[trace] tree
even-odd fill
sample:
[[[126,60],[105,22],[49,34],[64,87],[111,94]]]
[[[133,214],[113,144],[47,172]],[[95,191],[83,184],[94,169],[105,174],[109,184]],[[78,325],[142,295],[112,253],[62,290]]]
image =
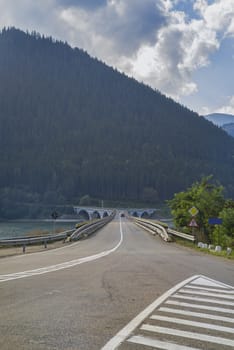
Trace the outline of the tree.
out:
[[[212,176],[202,178],[201,182],[196,182],[186,191],[175,194],[173,199],[168,202],[176,227],[187,227],[191,219],[191,216],[189,212],[189,209],[194,206],[198,209],[198,213],[196,217],[196,221],[199,227],[200,233],[205,237],[203,237],[206,241],[210,241],[211,238],[212,228],[208,223],[208,219],[211,217],[217,217],[224,206],[225,202],[223,191],[223,187],[215,184],[211,182]]]
[[[214,231],[212,235],[212,239],[213,243],[217,245],[221,245],[223,247],[234,246],[234,208],[228,207],[230,208],[224,208],[221,212],[219,216],[222,220],[222,225],[216,225]]]

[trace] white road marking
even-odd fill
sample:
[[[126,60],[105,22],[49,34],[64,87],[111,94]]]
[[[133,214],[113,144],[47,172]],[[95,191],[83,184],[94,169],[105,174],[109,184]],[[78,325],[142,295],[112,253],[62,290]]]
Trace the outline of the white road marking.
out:
[[[203,328],[220,331],[220,332],[224,332],[234,334],[234,328],[227,327],[215,325],[207,323],[202,322],[192,321],[185,319],[176,318],[164,316],[156,315],[152,315],[150,318],[154,320],[156,320],[174,323],[183,325],[201,328]]]
[[[163,327],[145,324],[139,329],[155,333],[159,333],[164,334],[177,336],[192,339],[196,339],[196,340],[209,342],[223,345],[232,346],[234,347],[234,340],[229,339],[220,337],[211,336],[200,333],[197,333],[185,331]]]
[[[234,325],[234,318],[232,318],[221,316],[210,314],[201,313],[176,309],[166,307],[162,307],[157,311],[171,313],[181,315],[195,317],[208,319],[220,321],[224,322],[233,323]]]
[[[193,285],[197,285],[213,287],[217,288],[217,287],[226,289],[229,288],[230,288],[230,286],[221,282],[215,281],[214,281],[211,279],[210,278],[201,276],[201,277],[197,279],[190,283]]]
[[[234,300],[234,295],[230,295],[220,294],[209,292],[197,291],[193,291],[187,290],[183,288],[183,289],[180,290],[180,293],[188,294],[192,294],[198,296],[196,295],[201,296],[209,296],[224,299],[222,298],[227,299]]]
[[[143,320],[151,314],[154,310],[156,308],[162,303],[170,296],[185,285],[190,282],[199,277],[200,276],[193,276],[182,282],[178,284],[177,285],[166,292],[160,297],[157,299],[138,315],[131,321],[110,340],[101,350],[113,350],[117,348],[129,335],[134,330],[141,324]]]
[[[154,339],[148,337],[140,336],[134,336],[127,340],[130,342],[137,344],[159,348],[165,350],[200,350],[200,349],[192,347],[188,347],[186,346],[180,345],[173,343],[165,342]]]
[[[180,291],[194,285],[196,280],[199,280],[199,285],[203,284],[206,288],[211,287],[217,289],[221,287],[221,294],[224,289],[234,293],[234,288],[224,284],[199,275],[200,276],[194,276],[180,283],[165,293],[150,305],[131,321],[111,339],[101,350],[115,350],[126,341],[132,343],[142,345],[142,349],[146,346],[169,350],[179,350],[196,349],[184,345],[185,339],[191,338],[194,342],[201,341],[230,346],[234,347],[234,340],[229,338],[229,334],[234,334],[234,328],[224,326],[217,324],[218,321],[222,322],[228,322],[234,324],[234,319],[230,317],[223,317],[218,314],[217,317],[214,313],[234,314],[234,309],[230,308],[218,307],[218,305],[230,305],[234,304],[222,299],[228,297],[225,293],[222,298],[218,299],[212,298],[214,302],[218,304],[217,306],[209,306],[210,297],[206,299],[202,298],[191,298],[191,300],[206,302],[209,305],[202,305],[182,302],[172,299],[180,297],[186,299],[190,297],[180,295]],[[220,336],[215,336],[197,333],[197,326],[204,330],[208,329],[219,332],[219,334],[225,333],[224,337]],[[167,327],[162,327],[155,325],[144,323],[141,327],[141,323],[148,318],[152,322],[166,322],[170,325]],[[161,314],[164,312],[187,316],[186,318],[176,318],[172,316],[165,316]],[[198,317],[210,320],[210,323],[202,322],[198,322],[192,317]],[[164,341],[166,334],[176,337],[170,342]],[[154,332],[154,338],[148,337],[146,333],[142,335],[142,332],[150,332]],[[181,329],[184,325],[189,326],[192,332]],[[202,313],[201,309],[208,310],[214,314]],[[177,309],[168,307],[167,304],[176,305]],[[191,308],[197,308],[199,312],[190,311]],[[177,307],[187,307],[188,310],[182,310]],[[212,320],[217,321],[216,324],[211,324]],[[179,329],[175,329],[177,324],[180,325]],[[138,331],[138,335],[133,333]],[[154,312],[153,316],[150,315]],[[157,339],[155,336],[157,333]]]
[[[189,303],[182,302],[171,300],[167,300],[165,304],[177,305],[179,306],[192,308],[208,310],[217,312],[221,312],[227,314],[227,313],[232,314],[234,314],[234,310],[229,309],[225,308],[215,307],[205,305],[201,305],[197,304],[197,305]]]
[[[122,243],[123,241],[123,234],[121,218],[119,218],[120,222],[120,239],[118,243],[115,247],[111,249],[97,254],[82,258],[73,260],[66,262],[54,265],[47,266],[47,267],[30,270],[26,271],[9,274],[4,275],[0,275],[0,283],[12,280],[24,278],[39,275],[64,269],[73,267],[78,265],[81,264],[99,259],[108,255],[116,251]]]
[[[188,296],[180,295],[179,293],[175,293],[177,294],[173,295],[173,298],[176,298],[189,300],[201,302],[206,302],[210,303],[226,305],[230,306],[234,306],[234,302],[225,301],[216,299],[206,298],[202,298],[194,296]]]
[[[224,294],[229,294],[234,295],[234,291],[227,290],[221,289],[223,290],[217,289],[204,287],[192,286],[186,286],[182,289],[187,290],[192,290],[190,291],[200,290],[214,292],[216,292]]]

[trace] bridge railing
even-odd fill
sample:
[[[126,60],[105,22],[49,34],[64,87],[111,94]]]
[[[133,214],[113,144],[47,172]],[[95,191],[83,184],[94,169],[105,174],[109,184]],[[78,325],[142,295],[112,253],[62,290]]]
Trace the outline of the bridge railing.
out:
[[[154,222],[150,220],[146,219],[142,219],[133,217],[128,217],[136,224],[141,227],[155,235],[156,234],[158,234],[164,241],[168,242],[172,241],[171,235],[179,237],[190,241],[195,242],[195,237],[192,235],[186,234],[169,228],[167,224],[157,221]]]
[[[174,235],[185,239],[190,241],[195,242],[195,236],[188,234],[183,233],[172,229],[168,228],[168,233]]]
[[[27,237],[23,237],[4,239],[0,239],[0,246],[23,246],[23,252],[25,252],[27,245],[38,244],[44,244],[45,248],[47,247],[47,243],[63,240],[64,242],[68,239],[72,241],[79,239],[82,237],[87,236],[96,231],[105,225],[113,219],[115,215],[115,211],[111,215],[106,217],[84,225],[77,229],[68,230],[60,233],[40,236]]]
[[[163,240],[167,242],[171,241],[171,239],[167,232],[167,230],[164,226],[146,219],[142,219],[134,217],[131,217],[131,221],[132,219],[135,223],[136,224],[147,230],[153,234],[158,234]]]
[[[39,236],[27,237],[23,237],[4,239],[0,239],[0,246],[15,246],[22,245],[37,244],[41,243],[44,244],[55,241],[64,240],[71,235],[74,230],[73,228],[72,230],[68,230],[60,233],[47,235]]]
[[[116,213],[117,212],[113,211],[112,214],[102,219],[95,220],[95,221],[82,226],[73,232],[70,238],[71,241],[75,241],[88,236],[90,235],[104,226],[108,223],[115,217]]]

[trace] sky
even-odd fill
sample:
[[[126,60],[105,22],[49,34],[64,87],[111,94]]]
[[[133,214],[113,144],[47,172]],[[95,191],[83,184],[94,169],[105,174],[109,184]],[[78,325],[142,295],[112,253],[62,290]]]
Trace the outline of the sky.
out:
[[[217,112],[234,114],[234,0],[65,0],[0,0],[0,28],[13,26],[23,30],[35,31],[65,41],[73,47],[78,47],[83,49],[93,56],[125,73],[163,93],[202,115]]]

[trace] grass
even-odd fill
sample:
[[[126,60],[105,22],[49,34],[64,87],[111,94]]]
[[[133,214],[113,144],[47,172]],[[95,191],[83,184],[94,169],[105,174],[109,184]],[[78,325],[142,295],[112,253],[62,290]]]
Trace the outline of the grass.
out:
[[[213,255],[231,260],[234,260],[234,250],[232,250],[231,254],[228,255],[226,251],[226,249],[221,251],[222,252],[217,252],[213,250],[211,250],[207,248],[198,248],[196,244],[189,241],[184,241],[186,240],[176,238],[175,242],[181,245],[203,253]]]

